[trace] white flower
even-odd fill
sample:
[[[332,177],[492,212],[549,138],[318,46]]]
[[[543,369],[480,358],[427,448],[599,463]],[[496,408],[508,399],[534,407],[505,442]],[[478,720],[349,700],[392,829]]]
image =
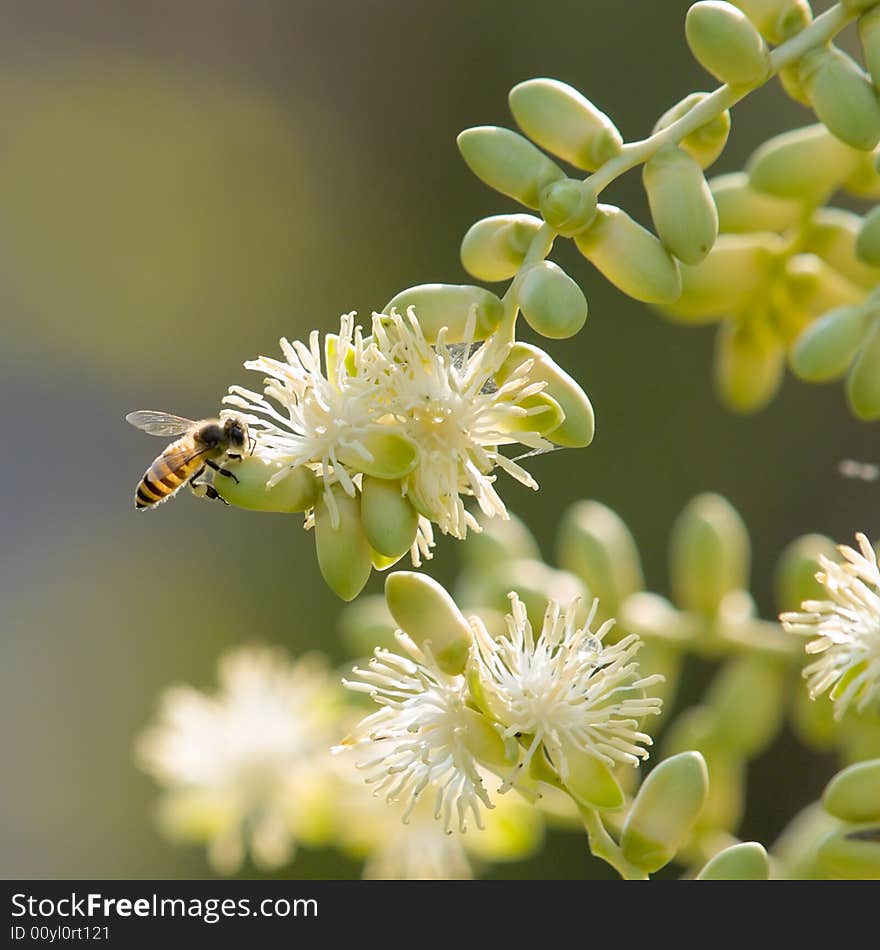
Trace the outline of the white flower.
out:
[[[360,375],[364,347],[360,327],[356,327],[353,313],[342,317],[334,355],[323,363],[318,331],[311,332],[308,347],[299,341],[280,340],[284,361],[262,357],[245,363],[245,368],[261,372],[266,376],[264,393],[260,394],[239,386],[232,386],[224,400],[249,426],[257,441],[254,455],[283,466],[268,482],[268,488],[276,484],[298,466],[308,465],[324,478],[325,486],[338,482],[350,496],[354,496],[356,468],[343,462],[340,455],[349,459],[370,458],[371,453],[362,440],[374,429],[381,408],[375,399],[375,387]],[[332,499],[332,492],[325,491],[325,498]]]
[[[547,609],[540,635],[535,639],[523,602],[511,592],[512,613],[507,618],[508,636],[493,638],[478,617],[471,620],[475,636],[474,658],[487,709],[504,728],[504,736],[510,739],[524,735],[531,737],[524,759],[504,785],[508,788],[542,745],[564,783],[568,780],[571,754],[588,754],[610,766],[617,762],[636,764],[649,754],[642,746],[651,744],[650,736],[639,730],[639,718],[660,712],[661,699],[644,697],[640,690],[663,680],[662,675],[639,677],[634,657],[642,643],[634,633],[609,646],[601,642],[615,622],[606,620],[594,633],[591,629],[599,605],[596,599],[584,624],[576,623],[579,600],[572,600],[564,610],[552,600]]]
[[[531,449],[550,449],[552,445],[523,422],[545,411],[540,407],[527,408],[520,403],[544,390],[546,383],[529,381],[530,360],[523,363],[499,386],[495,379],[511,348],[493,337],[481,344],[446,344],[443,330],[434,345],[427,343],[412,307],[405,316],[374,314],[371,345],[365,361],[365,372],[375,380],[387,408],[419,450],[419,464],[404,481],[404,489],[416,508],[445,532],[462,539],[469,528],[479,530],[475,517],[465,510],[462,496],[473,496],[485,515],[508,518],[506,507],[494,487],[494,468],[501,468],[523,484],[537,490],[537,484],[527,471],[499,451],[500,446],[521,444]]]
[[[399,630],[394,636],[408,657],[378,648],[366,669],[355,668],[356,681],[342,681],[349,689],[368,693],[381,708],[364,719],[355,731],[336,751],[352,747],[367,750],[357,763],[369,784],[389,802],[404,802],[403,821],[409,820],[423,792],[433,798],[433,816],[441,820],[446,831],[466,829],[469,816],[481,827],[481,807],[494,808],[478,767],[477,759],[468,740],[478,713],[466,705],[467,687],[463,675],[450,676],[438,668],[429,652],[422,652],[406,634]]]
[[[847,546],[838,547],[845,561],[839,565],[824,557],[820,558],[821,570],[816,576],[828,594],[828,600],[807,601],[802,604],[802,611],[783,614],[780,618],[786,631],[816,637],[806,645],[807,654],[819,654],[819,659],[805,667],[803,674],[807,679],[811,699],[837,685],[831,697],[836,703],[835,718],[841,718],[851,703],[861,712],[880,697],[880,572],[875,551],[864,534],[856,534],[859,552]]]
[[[299,791],[313,781],[315,764],[332,741],[332,728],[337,712],[338,688],[317,657],[307,657],[291,664],[282,651],[266,647],[246,647],[224,655],[219,664],[219,690],[212,696],[188,686],[171,687],[161,698],[158,720],[141,737],[136,748],[140,764],[167,790],[159,810],[162,823],[170,836],[207,843],[212,866],[221,873],[232,873],[241,865],[247,845],[258,865],[270,869],[284,864],[292,857],[298,828],[304,829],[309,817],[301,812]]]

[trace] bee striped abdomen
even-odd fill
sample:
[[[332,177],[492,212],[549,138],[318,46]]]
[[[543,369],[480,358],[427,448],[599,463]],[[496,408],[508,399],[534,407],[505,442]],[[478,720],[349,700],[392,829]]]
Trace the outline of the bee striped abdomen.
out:
[[[137,508],[142,509],[156,505],[170,498],[200,470],[204,463],[206,453],[198,451],[191,443],[186,447],[174,442],[150,466],[138,485],[135,496],[135,504]]]

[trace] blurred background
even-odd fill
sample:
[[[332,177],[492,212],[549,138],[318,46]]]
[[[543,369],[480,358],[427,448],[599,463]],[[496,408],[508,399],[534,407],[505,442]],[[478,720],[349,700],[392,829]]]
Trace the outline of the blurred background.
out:
[[[229,383],[248,381],[242,360],[276,352],[278,338],[334,329],[342,312],[371,313],[404,287],[428,281],[465,282],[457,246],[474,219],[513,208],[474,178],[457,155],[455,135],[470,124],[509,124],[506,91],[522,79],[544,74],[570,82],[611,115],[627,139],[644,137],[659,114],[685,94],[713,86],[688,53],[682,28],[688,0],[542,0],[420,0],[297,0],[13,3],[0,1],[0,395],[6,421],[0,492],[0,597],[3,788],[0,872],[4,877],[201,877],[208,873],[201,849],[166,845],[151,823],[155,788],[132,764],[131,741],[153,715],[159,690],[177,680],[209,685],[222,649],[255,638],[344,658],[337,631],[340,604],[324,586],[299,516],[255,515],[182,497],[149,515],[135,514],[131,494],[160,444],[124,424],[126,411],[153,407],[196,418],[214,414]],[[772,567],[787,542],[811,530],[849,541],[856,530],[880,534],[878,489],[838,477],[841,457],[880,461],[876,429],[850,418],[840,386],[808,387],[789,378],[772,406],[755,417],[737,418],[721,408],[710,388],[714,328],[681,328],[618,293],[565,243],[556,257],[586,290],[592,314],[578,338],[546,346],[583,384],[596,406],[599,428],[592,448],[534,459],[538,496],[507,480],[502,495],[533,529],[549,558],[558,517],[577,498],[597,498],[621,513],[640,542],[650,588],[666,592],[665,544],[673,518],[694,493],[709,490],[726,494],[750,525],[754,547],[753,587],[765,616],[772,616]],[[769,842],[799,806],[816,797],[832,770],[785,736],[754,764],[743,835]],[[731,143],[711,173],[733,170],[770,134],[814,120],[772,84],[735,109]],[[543,853],[523,864],[495,868],[494,876],[604,876],[580,837],[554,833]],[[290,873],[298,877],[355,877],[358,868],[333,854],[302,851]],[[638,175],[628,174],[607,197],[647,222]],[[455,543],[441,538],[434,566],[441,581],[456,573]]]

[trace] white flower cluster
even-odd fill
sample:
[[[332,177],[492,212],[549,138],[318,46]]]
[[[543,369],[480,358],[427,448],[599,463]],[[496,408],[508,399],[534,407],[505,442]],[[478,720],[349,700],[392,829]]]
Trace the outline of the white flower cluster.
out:
[[[858,551],[846,546],[838,547],[844,562],[836,563],[824,557],[820,558],[821,570],[816,576],[827,592],[828,600],[804,601],[801,612],[784,613],[780,618],[787,631],[815,638],[806,645],[806,652],[820,657],[804,668],[811,697],[815,698],[830,689],[837,719],[841,718],[851,704],[861,711],[880,700],[880,571],[875,550],[865,535],[857,534]]]
[[[325,535],[318,542],[322,572],[333,587],[335,574],[358,577],[361,565],[334,568],[336,560],[360,557],[367,562],[363,582],[373,566],[385,568],[409,551],[417,567],[433,546],[433,525],[458,539],[480,526],[464,502],[471,497],[486,517],[509,517],[496,486],[496,468],[535,490],[538,486],[529,473],[501,450],[516,446],[522,454],[549,450],[567,412],[592,417],[588,401],[578,386],[540,351],[504,340],[498,333],[475,343],[475,311],[461,332],[465,342],[448,344],[445,326],[429,339],[411,306],[406,313],[374,314],[368,337],[351,314],[343,316],[339,334],[311,334],[308,343],[281,341],[283,360],[261,357],[244,365],[266,377],[263,393],[233,385],[224,400],[227,410],[245,420],[256,439],[254,458],[239,465],[238,475],[249,462],[262,463],[265,474],[257,490],[265,496],[296,472],[318,480],[318,491],[302,507],[307,510],[307,524]],[[360,588],[336,591],[349,600]]]

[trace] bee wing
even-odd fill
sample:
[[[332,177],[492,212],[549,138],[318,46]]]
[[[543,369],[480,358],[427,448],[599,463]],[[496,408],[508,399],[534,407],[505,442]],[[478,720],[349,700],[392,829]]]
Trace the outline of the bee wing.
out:
[[[195,423],[195,421],[164,412],[147,410],[139,410],[126,415],[125,419],[133,426],[155,436],[164,437],[172,437],[181,435],[191,429]]]

